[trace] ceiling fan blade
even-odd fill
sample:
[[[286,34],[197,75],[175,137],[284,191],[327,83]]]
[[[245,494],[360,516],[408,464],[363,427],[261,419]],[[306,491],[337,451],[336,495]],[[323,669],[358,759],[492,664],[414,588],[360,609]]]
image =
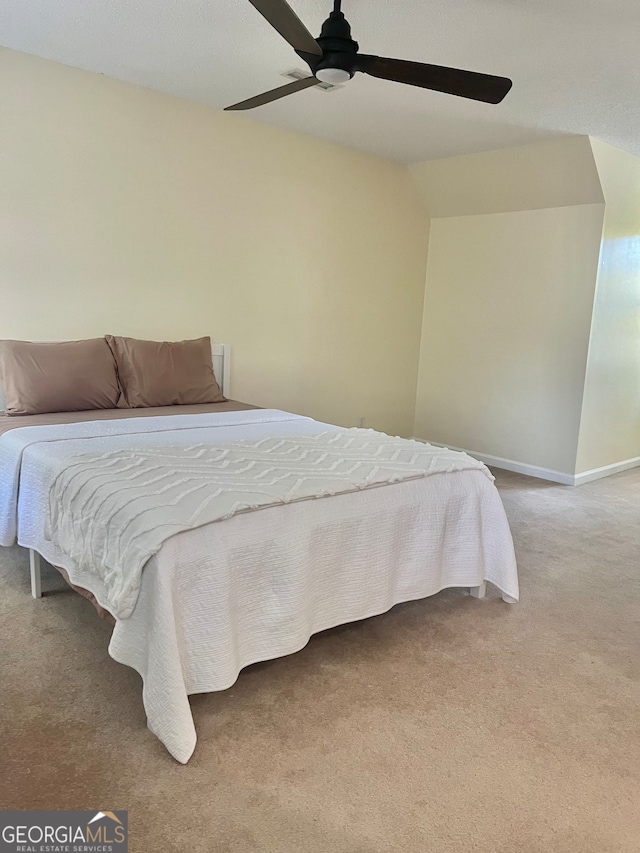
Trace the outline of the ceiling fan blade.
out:
[[[225,111],[246,110],[261,106],[307,88],[317,85],[321,82],[313,76],[312,77],[304,78],[285,85],[225,108]]]
[[[323,51],[305,26],[285,0],[248,0],[265,18],[289,43],[294,49],[319,56],[322,56]]]
[[[493,104],[500,103],[512,87],[512,81],[507,78],[411,61],[407,61],[362,54],[357,54],[355,69],[372,76]]]

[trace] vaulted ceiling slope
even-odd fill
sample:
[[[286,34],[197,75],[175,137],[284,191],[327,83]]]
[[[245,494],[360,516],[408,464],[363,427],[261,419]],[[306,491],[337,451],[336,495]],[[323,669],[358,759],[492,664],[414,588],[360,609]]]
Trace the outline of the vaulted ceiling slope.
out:
[[[343,9],[364,52],[503,75],[512,78],[515,86],[501,105],[492,106],[359,75],[347,85],[330,92],[309,89],[251,112],[249,117],[402,162],[414,162],[519,145],[563,134],[588,134],[640,156],[640,61],[636,38],[640,29],[640,4],[635,0],[438,0],[343,0]],[[246,0],[82,0],[0,0],[0,45],[220,108],[285,83],[282,73],[305,65]],[[315,36],[330,10],[332,0],[291,0],[291,5]]]
[[[590,138],[586,136],[566,136],[536,143],[413,164],[409,168],[429,216],[433,218],[487,214],[604,203],[605,197]],[[640,166],[640,161],[629,155],[619,153]]]

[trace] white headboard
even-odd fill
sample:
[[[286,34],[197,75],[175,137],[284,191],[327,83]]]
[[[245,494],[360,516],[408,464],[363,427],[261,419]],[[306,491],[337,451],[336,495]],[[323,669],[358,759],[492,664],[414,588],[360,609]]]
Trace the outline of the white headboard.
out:
[[[230,398],[230,346],[226,344],[218,344],[212,343],[212,357],[214,373],[224,396]]]
[[[212,359],[214,372],[217,380],[225,397],[230,397],[230,346],[226,344],[217,344],[212,342]],[[0,384],[0,412],[5,412],[5,397],[4,390]]]

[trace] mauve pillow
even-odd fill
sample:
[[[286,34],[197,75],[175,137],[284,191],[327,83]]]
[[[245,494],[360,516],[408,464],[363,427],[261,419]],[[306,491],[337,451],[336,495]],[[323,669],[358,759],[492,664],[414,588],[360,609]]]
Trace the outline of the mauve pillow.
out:
[[[8,415],[45,413],[117,408],[120,392],[113,355],[103,338],[86,340],[51,343],[38,343],[10,340],[0,341],[0,379],[6,398],[6,411]]]
[[[178,342],[159,342],[107,335],[106,340],[114,355],[125,405],[131,408],[213,403],[222,402],[224,398],[213,371],[210,337]]]

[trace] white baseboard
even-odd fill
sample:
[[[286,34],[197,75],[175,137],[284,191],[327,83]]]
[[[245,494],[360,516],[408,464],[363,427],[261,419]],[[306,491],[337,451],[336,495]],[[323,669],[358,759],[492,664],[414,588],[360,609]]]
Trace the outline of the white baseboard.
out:
[[[636,467],[640,467],[640,456],[574,475],[544,468],[466,449],[431,441],[434,446],[447,447],[452,450],[465,452],[469,455],[490,467],[494,467],[529,476],[565,485],[574,486],[584,484],[591,481],[608,476]],[[420,441],[424,439],[414,439]]]
[[[464,452],[487,465],[537,478],[559,483],[565,485],[575,485],[575,477],[569,474],[499,457],[449,445],[445,445],[439,442],[429,441],[433,445],[441,447],[447,447],[452,450]],[[415,439],[421,441],[423,439]]]
[[[640,467],[640,457],[637,457],[580,473],[575,476],[575,485],[579,485],[633,468]]]

